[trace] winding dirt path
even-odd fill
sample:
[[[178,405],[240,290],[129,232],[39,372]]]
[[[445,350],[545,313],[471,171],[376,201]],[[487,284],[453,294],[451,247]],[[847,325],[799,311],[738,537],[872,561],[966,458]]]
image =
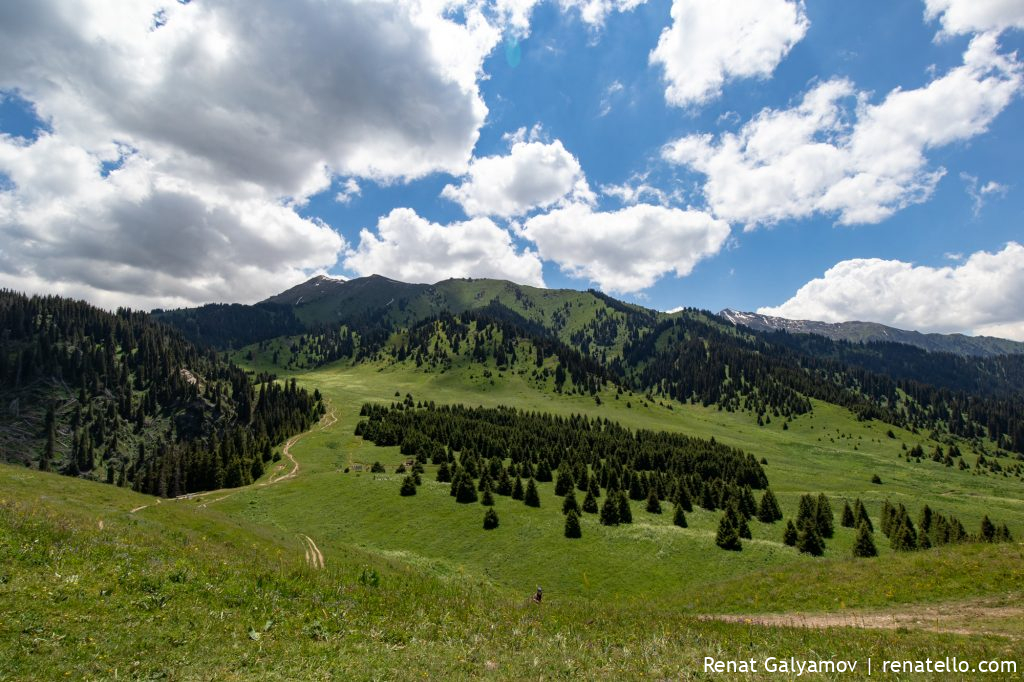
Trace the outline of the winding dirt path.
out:
[[[214,504],[228,498],[249,487],[265,487],[296,477],[300,470],[300,465],[291,452],[291,448],[305,436],[312,432],[312,429],[294,436],[289,439],[282,448],[282,454],[292,463],[292,468],[288,473],[280,475],[271,474],[270,478],[266,481],[232,489],[227,493],[224,489],[179,495],[173,501],[198,499],[217,494],[226,493],[220,497],[201,503],[198,508],[206,508],[209,504]],[[318,424],[318,430],[322,431],[336,424],[338,420],[333,409],[323,416]],[[155,503],[142,505],[129,511],[129,513],[135,513],[144,509],[161,503],[161,497]]]
[[[893,630],[902,628],[950,634],[971,635],[985,634],[1002,636],[1017,640],[1024,639],[1021,622],[1024,617],[1024,606],[1006,604],[1006,599],[981,599],[975,600],[909,606],[900,610],[878,611],[849,611],[829,613],[803,613],[799,612],[739,615],[701,615],[700,619],[745,624],[820,629],[838,627]]]

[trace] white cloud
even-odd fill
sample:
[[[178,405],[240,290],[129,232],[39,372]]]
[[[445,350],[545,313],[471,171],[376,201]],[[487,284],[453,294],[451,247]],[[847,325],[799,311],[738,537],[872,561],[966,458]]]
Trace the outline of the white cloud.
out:
[[[359,247],[347,253],[343,266],[361,275],[380,274],[404,281],[432,283],[452,277],[485,277],[511,280],[520,283],[544,287],[541,260],[530,250],[516,251],[510,234],[485,217],[444,225],[430,222],[407,208],[398,208],[378,220],[376,234],[366,229],[361,231]]]
[[[669,314],[674,314],[682,311],[686,309],[685,308],[684,306],[679,306],[665,311],[663,311]]]
[[[880,322],[901,328],[932,332],[962,332],[997,335],[1024,341],[1024,245],[1011,241],[998,253],[976,252],[961,264],[940,267],[918,266],[897,260],[855,259],[839,262],[820,277],[802,286],[794,296],[780,306],[759,308],[759,313],[796,319],[807,319],[835,322],[855,320]]]
[[[441,195],[460,204],[468,216],[499,216],[505,218],[522,215],[536,208],[547,208],[570,197],[579,201],[594,201],[578,160],[566,150],[559,139],[549,144],[536,140],[536,127],[529,142],[524,139],[525,131],[520,130],[510,138],[512,142],[510,153],[504,156],[491,156],[473,160],[461,185],[446,185]]]
[[[925,151],[980,134],[1020,91],[1023,70],[1015,55],[1001,55],[992,34],[974,38],[964,56],[964,64],[917,90],[892,90],[880,104],[868,104],[866,93],[858,93],[848,80],[832,80],[819,84],[806,93],[800,105],[784,110],[765,109],[735,133],[723,133],[716,142],[711,135],[690,135],[666,145],[662,156],[673,163],[687,165],[707,176],[703,192],[713,212],[720,217],[752,226],[821,213],[837,215],[840,224],[877,223],[903,207],[927,199],[946,170],[929,168]],[[855,117],[848,104],[855,98],[857,103]]]
[[[349,204],[355,198],[361,195],[361,188],[357,181],[353,178],[348,178],[342,185],[340,190],[335,197],[335,201],[344,205]]]
[[[15,186],[0,188],[0,236],[7,279],[86,292],[92,299],[146,301],[164,290],[173,301],[251,300],[334,263],[344,243],[325,226],[302,218],[293,209],[329,186],[333,175],[389,181],[416,178],[436,171],[465,172],[487,111],[477,86],[483,60],[500,39],[500,29],[484,19],[490,10],[466,1],[455,14],[449,0],[261,3],[224,0],[184,3],[144,0],[127,3],[42,0],[19,6],[0,4],[0,90],[16,90],[48,124],[53,133],[29,143],[3,139],[4,170]],[[140,245],[161,246],[165,260],[154,261]],[[121,171],[102,176],[102,162],[123,162]],[[109,248],[93,248],[102,234]],[[65,167],[44,168],[45,158]]]
[[[324,224],[302,218],[289,207],[267,200],[258,193],[247,194],[196,183],[163,172],[135,154],[104,178],[98,161],[80,147],[64,143],[58,136],[45,134],[30,144],[0,134],[0,172],[9,176],[16,188],[0,195],[0,286],[14,289],[80,296],[105,306],[130,305],[137,308],[175,307],[203,301],[259,300],[333,265],[344,243],[339,235]]]
[[[603,195],[614,197],[624,205],[638,204],[648,198],[659,205],[666,206],[673,200],[681,199],[680,192],[676,191],[670,195],[664,191],[648,183],[649,173],[635,173],[627,181],[620,184],[609,184],[600,186],[600,190]]]
[[[600,104],[598,116],[603,117],[610,113],[613,107],[613,99],[625,89],[621,81],[615,80],[606,88]]]
[[[690,274],[698,262],[719,252],[729,235],[729,224],[701,212],[643,204],[632,206],[613,212],[595,212],[588,205],[574,204],[530,219],[522,227],[522,235],[537,245],[540,256],[558,263],[563,271],[573,277],[590,280],[606,291],[625,293],[636,292],[652,286],[662,275],[674,271],[679,278]]]
[[[928,21],[939,18],[943,34],[949,35],[992,31],[999,32],[1009,28],[1024,28],[1024,4],[1017,0],[925,0],[925,16]]]
[[[624,12],[631,11],[640,5],[645,4],[647,0],[558,0],[562,11],[568,11],[572,9],[578,10],[582,21],[594,28],[598,29],[603,27],[608,16],[614,12]]]
[[[1005,197],[1009,190],[1009,187],[995,181],[989,181],[979,187],[979,180],[977,177],[965,172],[960,172],[960,178],[965,184],[966,191],[972,200],[974,217],[979,216],[984,206],[986,201],[990,196]]]
[[[663,30],[656,48],[651,52],[650,61],[663,67],[667,85],[665,94],[667,103],[681,107],[704,103],[720,95],[723,84],[731,79],[769,76],[794,45],[802,39],[809,26],[802,0],[674,0],[671,10],[672,24]]]

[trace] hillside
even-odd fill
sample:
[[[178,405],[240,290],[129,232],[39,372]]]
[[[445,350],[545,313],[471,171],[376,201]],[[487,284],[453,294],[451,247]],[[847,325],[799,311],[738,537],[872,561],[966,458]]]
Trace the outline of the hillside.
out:
[[[1024,354],[974,357],[928,351],[901,343],[835,341],[818,335],[750,330],[703,311],[688,310],[668,315],[621,302],[595,291],[545,290],[492,280],[446,280],[435,285],[407,284],[376,276],[346,281],[317,278],[250,308],[253,321],[246,361],[273,346],[268,370],[310,368],[339,360],[368,361],[410,353],[423,360],[448,342],[422,330],[436,320],[469,315],[506,327],[522,344],[560,344],[559,357],[579,367],[587,361],[590,373],[629,390],[748,412],[758,421],[805,413],[810,397],[852,409],[864,418],[878,418],[896,426],[966,437],[980,448],[987,439],[999,449],[1024,454]],[[222,324],[219,307],[163,312],[158,316],[198,339],[215,337]],[[276,329],[263,326],[271,306],[290,322]],[[234,342],[216,348],[238,348]],[[303,332],[295,333],[296,320]]]
[[[1022,512],[1020,460],[984,436],[881,422],[867,411],[881,377],[734,328],[696,310],[639,325],[617,352],[551,333],[538,309],[545,300],[576,329],[588,329],[587,306],[627,325],[645,315],[589,292],[533,301],[528,290],[518,312],[502,304],[477,305],[384,327],[374,339],[345,324],[262,340],[224,354],[199,353],[212,366],[256,380],[277,374],[275,385],[321,397],[327,413],[247,486],[161,501],[122,488],[0,465],[0,595],[16,615],[0,621],[0,677],[26,678],[130,676],[184,678],[370,678],[693,677],[711,646],[716,656],[746,658],[812,651],[825,658],[922,657],[952,650],[975,660],[1019,659]],[[862,530],[845,523],[845,507],[863,508],[878,557],[852,558]],[[566,538],[569,498],[574,497],[581,538]],[[181,337],[139,315],[140,326],[195,349]],[[782,517],[760,518],[769,490]],[[735,531],[739,550],[723,548],[722,527]],[[527,601],[539,584],[545,592],[543,607]],[[500,519],[493,531],[481,526],[488,510]],[[117,318],[84,307],[83,312],[115,325]],[[790,522],[801,527],[793,546],[785,538]],[[221,401],[233,400],[236,388],[224,384]],[[901,406],[917,404],[895,387]],[[822,378],[839,371],[842,383]]]
[[[0,415],[0,459],[167,496],[246,484],[259,477],[274,457],[273,446],[308,427],[321,413],[320,399],[291,383],[278,385],[270,374],[250,378],[242,369],[211,352],[200,348],[146,314],[121,309],[114,315],[84,303],[56,297],[30,297],[0,291],[0,401],[8,407]]]
[[[735,310],[727,308],[717,314],[723,318],[735,324],[759,331],[783,331],[795,334],[816,334],[833,340],[864,343],[881,342],[898,343],[914,346],[928,351],[982,357],[1024,353],[1024,343],[1010,340],[984,336],[968,336],[961,334],[924,333],[904,330],[877,323],[856,321],[833,323],[804,320],[794,320]]]

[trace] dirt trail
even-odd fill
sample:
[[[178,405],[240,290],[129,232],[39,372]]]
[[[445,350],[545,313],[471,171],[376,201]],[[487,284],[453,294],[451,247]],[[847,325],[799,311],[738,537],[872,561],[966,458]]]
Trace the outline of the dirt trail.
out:
[[[325,565],[323,555],[313,540],[307,535],[302,535],[306,543],[305,556],[307,563],[312,569],[323,569]]]
[[[700,619],[759,625],[810,628],[849,627],[871,629],[903,629],[967,635],[994,634],[1017,640],[1024,639],[1020,624],[1024,616],[1024,606],[1006,605],[1005,600],[984,599],[927,605],[909,606],[901,610],[879,611],[849,611],[830,613],[802,613],[798,612],[740,615],[702,615]]]
[[[291,453],[291,449],[300,439],[309,434],[311,430],[294,436],[287,441],[282,449],[282,453],[292,464],[292,468],[288,473],[281,475],[272,474],[267,481],[255,484],[256,487],[264,487],[294,478],[300,470],[300,464]],[[199,499],[212,495],[224,493],[225,489],[186,494],[175,497],[174,501],[182,500]],[[318,428],[322,431],[336,424],[338,420],[332,410],[321,418]],[[232,496],[249,486],[234,488],[222,496],[202,503],[198,508],[205,508],[209,505],[219,502]],[[131,509],[129,513],[133,513],[154,505],[148,504]],[[154,504],[160,504],[162,499],[158,498]],[[277,469],[284,468],[280,465]]]

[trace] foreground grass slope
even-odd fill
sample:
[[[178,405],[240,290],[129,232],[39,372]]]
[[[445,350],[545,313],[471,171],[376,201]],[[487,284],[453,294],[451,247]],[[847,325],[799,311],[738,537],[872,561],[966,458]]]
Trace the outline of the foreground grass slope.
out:
[[[863,659],[938,657],[951,651],[970,660],[1020,658],[1020,643],[1009,637],[835,628],[812,630],[701,621],[661,602],[598,601],[556,596],[537,608],[515,593],[468,575],[445,576],[349,546],[325,547],[326,569],[315,571],[306,566],[297,534],[232,519],[215,508],[149,498],[108,486],[3,465],[0,476],[0,679],[279,679],[570,678],[698,678],[704,656],[738,659],[764,656]],[[301,485],[301,476],[282,485],[251,491],[254,496]],[[979,556],[988,567],[994,556]]]

